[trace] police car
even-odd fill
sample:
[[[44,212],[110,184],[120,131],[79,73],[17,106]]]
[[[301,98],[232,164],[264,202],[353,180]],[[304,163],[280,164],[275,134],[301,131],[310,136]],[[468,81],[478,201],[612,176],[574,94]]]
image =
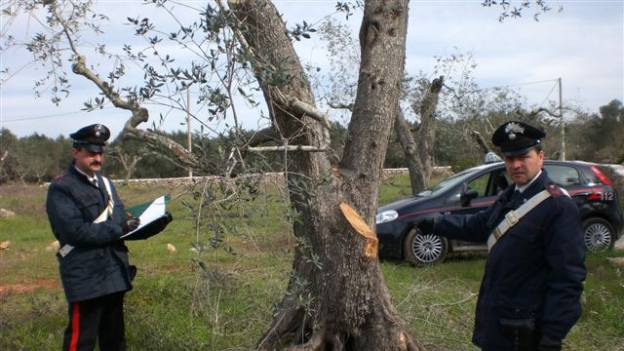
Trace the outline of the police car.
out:
[[[496,162],[471,168],[444,179],[436,185],[410,198],[396,201],[379,208],[376,215],[377,233],[379,240],[379,257],[401,259],[416,264],[430,264],[442,262],[448,254],[473,251],[487,251],[485,243],[475,243],[449,239],[431,234],[419,233],[416,224],[426,217],[433,217],[448,213],[476,213],[494,202],[498,194],[511,183],[503,162]],[[612,181],[601,172],[595,164],[578,161],[563,161],[545,160],[543,166],[551,179],[567,190],[579,209],[583,226],[585,244],[589,251],[597,252],[610,249],[620,236],[624,222],[624,217]]]

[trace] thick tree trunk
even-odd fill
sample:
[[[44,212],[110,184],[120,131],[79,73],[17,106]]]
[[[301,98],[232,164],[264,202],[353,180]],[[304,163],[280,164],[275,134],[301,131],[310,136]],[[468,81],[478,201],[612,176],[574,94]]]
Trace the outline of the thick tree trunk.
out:
[[[416,195],[427,187],[427,180],[426,176],[427,172],[423,168],[421,161],[419,153],[418,155],[416,144],[411,130],[409,125],[405,119],[403,112],[397,107],[397,111],[395,126],[395,131],[404,152],[406,161],[408,166],[408,170],[412,194]]]
[[[2,173],[4,162],[9,154],[9,151],[4,151],[3,153],[0,149],[1,156],[0,154],[0,178],[2,175]]]
[[[435,115],[443,82],[443,77],[434,79],[432,83],[430,89],[425,93],[418,112],[421,118],[421,124],[418,133],[418,151],[423,174],[427,186],[433,170],[434,160],[435,134],[436,136],[435,125]]]
[[[486,163],[501,162],[502,160],[499,156],[488,147],[485,141],[481,135],[478,131],[473,131],[472,134],[484,155],[484,163]]]
[[[418,142],[416,143],[411,130],[400,108],[397,109],[395,129],[400,143],[405,154],[409,172],[411,189],[414,195],[427,188],[433,169],[434,162],[435,130],[434,126],[435,120],[435,115],[443,82],[443,77],[434,79],[429,89],[425,94],[420,106],[417,110],[421,117],[421,124],[417,135]]]
[[[256,346],[260,350],[421,350],[410,334],[404,321],[395,310],[380,270],[374,235],[363,235],[372,224],[377,205],[377,191],[384,157],[398,102],[399,81],[403,71],[407,22],[407,0],[370,0],[366,2],[361,33],[362,57],[358,92],[342,161],[337,171],[331,168],[328,153],[292,152],[288,154],[287,179],[292,207],[301,217],[292,225],[298,244],[295,253],[292,275],[277,315]],[[258,77],[276,129],[290,146],[311,146],[329,150],[329,135],[326,124],[311,116],[316,112],[313,94],[292,44],[285,34],[285,26],[270,1],[230,1],[230,9],[248,28],[243,34],[254,55],[253,66]],[[278,86],[272,85],[266,77],[275,74],[265,70],[271,65],[288,74],[287,82]],[[364,218],[359,227],[346,219],[358,217],[346,209],[352,208]],[[308,113],[293,105],[306,106]]]

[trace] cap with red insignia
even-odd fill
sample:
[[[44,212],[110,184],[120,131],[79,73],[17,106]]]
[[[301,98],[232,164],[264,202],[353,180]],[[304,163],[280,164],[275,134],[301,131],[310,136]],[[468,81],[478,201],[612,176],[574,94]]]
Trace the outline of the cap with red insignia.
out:
[[[535,146],[541,145],[541,139],[547,136],[545,132],[525,123],[517,121],[509,121],[500,126],[494,133],[492,137],[492,143],[496,146],[500,147],[501,152],[505,156],[514,156],[526,154]]]
[[[107,141],[110,136],[110,132],[108,128],[101,124],[94,124],[82,128],[69,135],[74,141],[74,147],[83,147],[92,152],[104,152],[107,145]]]

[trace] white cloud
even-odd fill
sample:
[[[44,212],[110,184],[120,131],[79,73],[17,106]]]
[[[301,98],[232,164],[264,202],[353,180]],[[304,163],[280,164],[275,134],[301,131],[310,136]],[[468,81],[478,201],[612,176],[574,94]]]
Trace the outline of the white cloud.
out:
[[[498,8],[482,8],[473,1],[456,1],[452,2],[418,2],[412,7],[417,16],[410,16],[410,34],[408,40],[408,58],[417,52],[419,57],[426,56],[425,51],[431,56],[451,53],[455,47],[464,52],[472,52],[478,66],[474,73],[476,80],[482,87],[523,85],[527,83],[546,81],[542,84],[523,86],[522,91],[527,97],[530,104],[540,104],[548,96],[557,100],[558,95],[548,95],[552,88],[551,81],[562,77],[564,99],[582,100],[590,111],[597,112],[599,106],[607,104],[611,99],[622,99],[624,92],[623,52],[624,40],[624,4],[620,1],[596,1],[562,2],[564,9],[561,13],[553,12],[541,15],[539,23],[528,17],[518,20],[509,19],[500,24],[497,20]],[[434,61],[430,58],[428,66],[433,67]]]

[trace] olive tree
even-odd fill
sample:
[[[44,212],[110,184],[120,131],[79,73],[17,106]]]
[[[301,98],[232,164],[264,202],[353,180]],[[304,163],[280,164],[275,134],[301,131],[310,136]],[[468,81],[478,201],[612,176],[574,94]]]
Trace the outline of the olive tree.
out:
[[[263,94],[278,128],[293,149],[305,146],[316,148],[319,152],[293,151],[287,172],[291,204],[302,217],[293,224],[294,235],[300,238],[293,264],[293,273],[278,313],[258,344],[258,349],[270,350],[290,344],[293,350],[380,350],[419,350],[419,346],[392,304],[391,296],[384,283],[377,258],[377,240],[373,231],[377,200],[377,190],[388,140],[393,126],[394,112],[398,102],[404,63],[408,7],[408,1],[366,1],[360,32],[361,60],[357,91],[342,158],[337,168],[332,168],[326,153],[329,143],[326,117],[317,110],[315,100],[291,41],[284,33],[284,24],[270,2],[230,1],[230,7],[237,18],[245,19],[246,31],[241,32],[257,60],[254,64]],[[286,84],[276,86],[262,77],[262,66],[278,66],[289,73],[290,79]],[[304,183],[308,192],[295,191]]]

